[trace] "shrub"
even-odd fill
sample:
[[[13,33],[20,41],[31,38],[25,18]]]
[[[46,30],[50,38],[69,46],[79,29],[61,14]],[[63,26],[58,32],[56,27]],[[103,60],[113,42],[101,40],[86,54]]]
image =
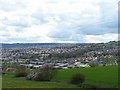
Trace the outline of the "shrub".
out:
[[[41,81],[49,81],[53,78],[56,73],[56,70],[51,67],[45,66],[44,68],[36,73],[27,75],[26,78],[26,79],[30,80]]]
[[[23,77],[27,76],[27,72],[25,71],[17,71],[15,75],[17,77]]]
[[[23,77],[27,76],[28,73],[27,72],[25,67],[21,66],[17,67],[17,69],[15,75],[17,77]]]
[[[41,72],[40,76],[42,73],[42,77],[47,79],[44,80],[50,81],[56,74],[57,72],[57,70],[52,67],[46,66],[41,70]]]
[[[89,65],[91,67],[95,67],[99,65],[98,62],[90,62]]]
[[[4,75],[6,74],[3,70],[1,74]]]
[[[49,79],[47,75],[44,73],[42,73],[38,72],[40,73],[31,74],[27,75],[26,78],[26,79],[30,80],[41,81],[50,81],[52,79]]]
[[[49,79],[47,75],[44,73],[38,73],[33,75],[35,76],[31,79],[33,80],[38,81],[50,81],[52,79]]]
[[[28,74],[26,77],[27,80],[32,80],[34,76],[34,74]]]
[[[71,79],[71,83],[74,84],[82,84],[85,80],[85,75],[84,75],[80,73],[75,73],[77,74],[72,75]]]

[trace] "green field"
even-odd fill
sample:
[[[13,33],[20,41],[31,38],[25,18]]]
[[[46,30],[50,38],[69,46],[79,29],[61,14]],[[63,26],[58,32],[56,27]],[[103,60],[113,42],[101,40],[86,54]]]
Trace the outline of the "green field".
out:
[[[118,87],[118,67],[116,66],[105,66],[107,67],[102,67],[86,68],[80,68],[70,69],[62,70],[64,69],[59,70],[55,77],[54,77],[52,81],[48,82],[33,81],[27,80],[24,78],[14,77],[14,74],[13,73],[9,73],[3,76],[2,80],[3,82],[2,87],[5,88],[79,88],[75,85],[73,85],[69,83],[70,79],[70,78],[72,75],[72,74],[80,72],[81,73],[85,74],[86,78],[85,83],[89,83],[95,85],[97,85],[101,87]]]
[[[18,77],[20,78],[16,77],[12,76],[14,75],[8,75],[10,76],[6,75],[4,76],[3,77],[2,84],[2,88],[78,88],[74,85],[68,85],[67,83],[53,82],[53,81],[51,82],[47,81],[49,82],[45,82],[35,81],[27,80],[24,78]]]
[[[97,85],[105,87],[117,87],[118,85],[118,68],[119,67],[115,66],[110,67],[112,66],[108,66],[106,67],[102,67],[88,68],[79,68],[78,70],[78,68],[66,70],[64,70],[58,71],[60,72],[56,75],[55,79],[57,80],[69,82],[70,79],[68,78],[70,78],[72,74],[80,72],[81,73],[85,74],[86,78],[86,83],[96,84]]]

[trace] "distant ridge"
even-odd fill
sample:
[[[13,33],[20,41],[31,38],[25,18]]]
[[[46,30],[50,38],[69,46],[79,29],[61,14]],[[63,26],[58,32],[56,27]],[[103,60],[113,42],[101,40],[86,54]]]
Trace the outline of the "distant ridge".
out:
[[[1,46],[2,44],[2,48],[21,48],[34,47],[60,47],[69,46],[82,45],[87,45],[88,43],[11,43],[13,44],[0,43]],[[89,44],[90,44],[91,43],[89,43]]]
[[[94,44],[96,43],[0,43],[0,48],[2,45],[2,48],[21,48],[34,47],[60,47],[73,46],[77,45],[78,47],[78,45],[81,46]],[[109,43],[113,44],[116,43],[116,44],[120,42],[120,41],[110,41],[105,43],[111,44]]]
[[[63,43],[17,43],[11,44],[1,43],[3,49],[4,48],[21,48],[34,47],[53,47],[60,46],[64,46],[68,45],[68,46],[71,45],[71,44],[67,45],[69,44]],[[74,44],[74,45],[75,45],[76,44]],[[72,45],[73,45],[73,44],[72,44]]]

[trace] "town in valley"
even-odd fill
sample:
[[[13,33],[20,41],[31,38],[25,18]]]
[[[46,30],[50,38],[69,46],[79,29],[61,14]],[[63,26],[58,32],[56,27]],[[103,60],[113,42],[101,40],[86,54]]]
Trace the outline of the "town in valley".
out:
[[[14,47],[1,48],[2,50],[2,57],[0,58],[2,62],[2,64],[1,68],[4,69],[8,69],[8,70],[12,68],[11,66],[14,66],[18,64],[22,66],[24,66],[29,69],[41,69],[45,67],[45,66],[49,66],[55,68],[63,69],[74,68],[82,68],[98,66],[105,66],[118,65],[118,57],[119,59],[118,50],[118,41],[109,41],[111,42],[103,43],[96,43],[78,44],[65,44],[51,45],[53,44],[44,47],[42,46],[37,45],[36,47],[34,44],[34,46],[22,47]],[[20,44],[15,44],[16,46]],[[3,46],[4,47],[4,43]]]

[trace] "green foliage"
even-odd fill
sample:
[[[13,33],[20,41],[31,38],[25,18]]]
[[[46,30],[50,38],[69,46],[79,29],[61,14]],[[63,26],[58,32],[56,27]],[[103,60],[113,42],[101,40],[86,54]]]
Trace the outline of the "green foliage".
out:
[[[1,74],[0,72],[1,75],[5,75],[6,74],[3,70]]]
[[[116,65],[117,64],[117,60],[111,55],[107,55],[103,56],[103,54],[100,58],[100,59],[102,62],[104,66],[109,65]]]
[[[45,66],[43,69],[34,74],[31,74],[27,75],[26,79],[30,80],[41,81],[51,81],[51,80],[55,75],[57,71],[57,70],[51,67]]]
[[[73,74],[71,78],[71,83],[74,84],[80,84],[81,85],[85,80],[85,75],[80,73],[75,73],[77,74]]]
[[[50,81],[50,80],[45,73],[37,73],[36,75],[35,73],[32,79],[32,80],[39,81]]]
[[[23,77],[27,76],[28,72],[27,72],[25,67],[23,66],[18,66],[16,72],[15,73],[15,77]]]
[[[46,80],[50,81],[56,74],[57,73],[57,69],[52,68],[54,67],[45,66],[41,71],[41,73],[42,73],[45,78],[46,76]]]
[[[27,72],[25,71],[17,71],[15,75],[17,77],[23,77],[27,76]]]

